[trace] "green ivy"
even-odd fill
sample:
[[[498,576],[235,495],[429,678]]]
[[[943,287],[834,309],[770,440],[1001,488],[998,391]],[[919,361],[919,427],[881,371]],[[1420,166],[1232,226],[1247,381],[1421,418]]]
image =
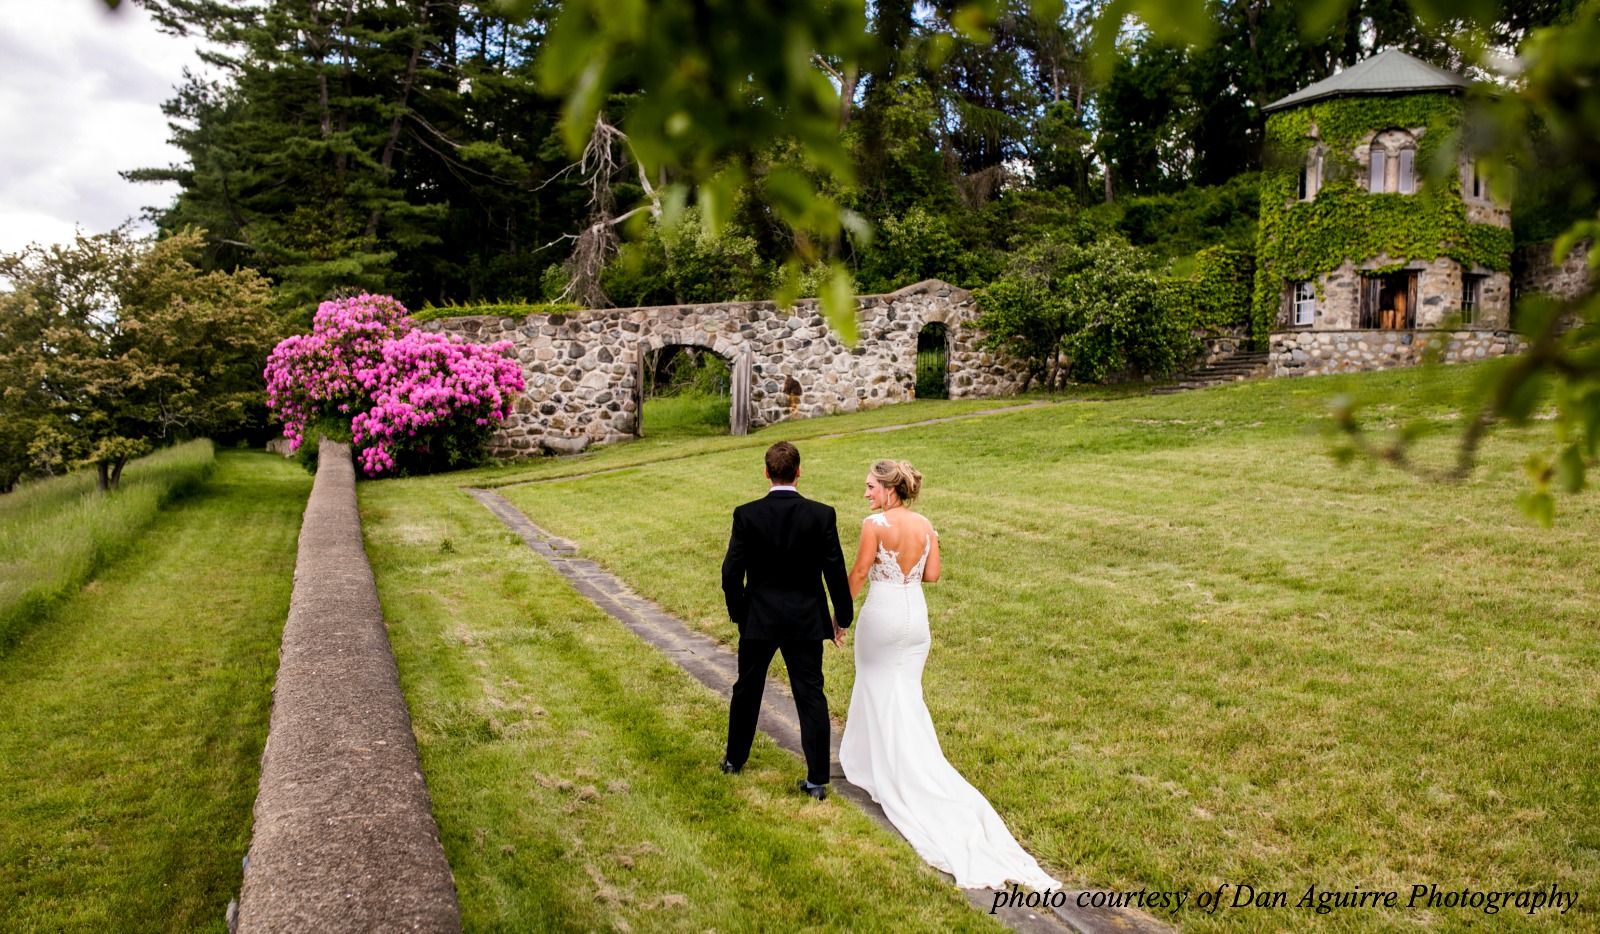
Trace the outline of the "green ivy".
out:
[[[418,322],[447,318],[488,316],[518,319],[533,315],[568,314],[580,310],[578,305],[563,303],[530,304],[522,303],[486,303],[482,304],[436,306],[430,305],[407,314],[411,319]]]
[[[1462,101],[1448,93],[1392,96],[1364,96],[1322,101],[1270,115],[1266,125],[1267,145],[1274,156],[1263,173],[1253,308],[1252,337],[1261,345],[1275,325],[1285,281],[1319,278],[1348,262],[1359,264],[1384,254],[1395,259],[1397,268],[1411,261],[1430,261],[1442,257],[1503,272],[1510,270],[1513,241],[1511,229],[1468,221],[1455,166],[1442,173],[1443,185],[1430,179],[1434,162],[1462,120]],[[1366,134],[1394,127],[1424,131],[1418,136],[1416,166],[1419,177],[1427,180],[1417,194],[1368,193],[1358,187],[1359,166],[1354,156],[1357,141]],[[1310,138],[1313,122],[1325,151],[1323,181],[1313,201],[1297,199],[1298,172],[1315,141]]]
[[[1165,278],[1160,283],[1160,302],[1169,314],[1189,328],[1200,328],[1211,334],[1223,333],[1237,327],[1248,327],[1251,317],[1254,263],[1253,254],[1224,246],[1216,246],[1196,252],[1192,274],[1185,278]]]

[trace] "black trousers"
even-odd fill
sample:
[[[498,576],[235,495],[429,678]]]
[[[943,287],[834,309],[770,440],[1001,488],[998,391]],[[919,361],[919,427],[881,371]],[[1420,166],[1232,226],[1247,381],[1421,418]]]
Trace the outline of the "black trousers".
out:
[[[738,649],[738,679],[732,690],[726,759],[738,767],[747,760],[757,724],[767,673],[774,653],[781,652],[788,671],[800,726],[802,743],[808,770],[808,781],[817,784],[828,784],[830,772],[830,725],[822,672],[823,640],[782,641],[741,637]]]

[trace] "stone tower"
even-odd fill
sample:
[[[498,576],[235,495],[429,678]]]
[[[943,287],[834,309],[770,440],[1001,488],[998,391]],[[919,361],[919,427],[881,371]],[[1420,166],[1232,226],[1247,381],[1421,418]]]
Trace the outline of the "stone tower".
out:
[[[1448,143],[1461,122],[1467,79],[1391,49],[1266,106],[1267,168],[1263,173],[1254,302],[1255,334],[1270,333],[1276,372],[1322,372],[1412,363],[1416,332],[1448,327],[1474,346],[1505,348],[1509,319],[1512,240],[1508,205],[1490,192],[1470,153],[1454,153]],[[1373,347],[1405,348],[1384,359],[1333,360],[1338,331],[1348,349],[1351,340]],[[1329,348],[1328,354],[1310,355],[1309,348]]]

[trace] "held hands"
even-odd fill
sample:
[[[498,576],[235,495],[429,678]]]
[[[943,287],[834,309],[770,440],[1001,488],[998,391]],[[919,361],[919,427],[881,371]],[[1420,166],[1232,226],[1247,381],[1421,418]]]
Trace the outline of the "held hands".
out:
[[[835,645],[840,648],[844,648],[846,631],[838,625],[836,617],[833,620],[833,635],[832,640]]]

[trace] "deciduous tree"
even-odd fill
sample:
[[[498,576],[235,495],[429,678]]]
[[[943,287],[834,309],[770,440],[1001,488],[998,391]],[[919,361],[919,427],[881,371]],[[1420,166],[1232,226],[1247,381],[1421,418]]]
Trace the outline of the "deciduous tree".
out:
[[[30,248],[0,258],[0,277],[11,283],[0,295],[0,424],[5,424],[0,480],[9,485],[25,472],[51,473],[93,464],[102,490],[115,489],[126,461],[158,445],[214,433],[243,424],[264,401],[260,366],[277,333],[268,283],[254,272],[204,272],[193,261],[203,245],[203,234],[189,229],[154,241],[137,239],[120,230],[97,236],[78,235],[72,244]]]

